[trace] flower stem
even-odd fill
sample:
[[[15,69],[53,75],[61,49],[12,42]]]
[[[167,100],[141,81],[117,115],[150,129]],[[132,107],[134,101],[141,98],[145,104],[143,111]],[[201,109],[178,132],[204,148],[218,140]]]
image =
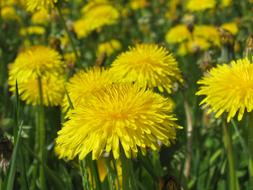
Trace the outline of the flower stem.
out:
[[[122,188],[125,190],[131,189],[130,188],[130,181],[129,177],[130,177],[129,165],[129,161],[126,157],[123,151],[122,152],[121,160],[122,168]]]
[[[45,153],[46,153],[45,142],[45,124],[44,115],[43,98],[42,81],[40,75],[38,78],[39,100],[38,111],[38,119],[37,130],[39,130],[39,154],[38,154],[41,161],[39,171],[40,187],[42,190],[46,190],[46,185],[45,172],[44,168],[46,156]]]
[[[186,155],[185,164],[184,173],[187,179],[188,178],[189,178],[191,170],[192,153],[193,135],[193,126],[192,111],[186,98],[184,96],[184,106],[186,118],[187,134],[187,138]]]
[[[66,26],[66,22],[64,18],[60,7],[59,4],[56,4],[56,8],[58,12],[60,20],[63,26],[65,31],[67,34],[70,41],[70,43],[72,47],[72,49],[75,55],[77,62],[77,63],[81,63],[79,62],[80,60],[76,47],[74,43],[74,41],[70,32],[68,29],[67,24]]]
[[[253,113],[252,111],[249,115],[248,130],[248,144],[249,160],[249,167],[248,165],[249,169],[249,190],[252,190],[253,188],[253,147],[252,149],[253,141]]]
[[[122,152],[121,156],[122,172],[122,189],[125,190],[135,190],[137,189],[136,178],[134,177],[134,173],[132,161],[126,157],[123,151]]]
[[[117,188],[116,189],[120,190],[122,185],[121,185],[120,181],[119,177],[120,178],[117,166],[117,161],[113,159],[112,160],[113,164],[113,168],[115,172],[116,178],[116,186]]]
[[[114,181],[114,171],[112,170],[111,163],[112,163],[110,158],[105,158],[105,161],[107,174],[108,178],[107,176],[109,187],[110,190],[114,190],[116,189]],[[115,172],[116,174],[116,170],[115,168]],[[120,188],[118,185],[118,189]]]
[[[232,190],[239,190],[239,185],[238,180],[236,174],[235,163],[233,149],[232,143],[232,139],[230,129],[226,124],[224,121],[222,125],[223,129],[224,137],[224,142],[227,153],[228,158],[229,170],[229,189]]]
[[[94,186],[95,189],[97,190],[101,190],[101,186],[100,182],[99,177],[98,169],[96,161],[94,161],[90,158],[92,157],[89,158],[89,163],[92,176],[91,176],[94,180],[95,185]]]
[[[87,163],[85,159],[84,160],[80,160],[79,164],[80,164],[82,176],[83,188],[85,190],[91,190],[93,189],[90,184],[88,170]]]

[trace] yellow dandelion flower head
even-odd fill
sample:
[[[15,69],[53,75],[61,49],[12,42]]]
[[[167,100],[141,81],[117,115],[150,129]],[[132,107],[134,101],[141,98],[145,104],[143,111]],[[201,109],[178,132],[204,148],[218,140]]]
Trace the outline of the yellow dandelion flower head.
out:
[[[192,11],[202,11],[207,9],[211,9],[215,7],[216,3],[216,1],[214,0],[188,0],[186,7],[187,10]]]
[[[224,112],[228,113],[227,117],[227,121],[230,121],[236,114],[238,111],[238,120],[241,120],[245,111],[250,112],[253,110],[253,65],[247,58],[234,61],[232,61],[230,65],[226,64],[220,65],[210,71],[207,75],[197,82],[200,84],[200,90],[195,94],[206,96],[204,100],[200,103],[206,107],[210,108],[208,113],[214,112],[216,118],[220,117]]]
[[[119,55],[116,59],[112,64],[112,69],[111,67],[112,72],[120,78],[124,78],[125,81],[137,82],[140,85],[144,87],[154,88],[157,87],[162,93],[165,89],[169,93],[171,93],[172,86],[174,81],[178,81],[182,82],[181,72],[179,70],[177,61],[174,58],[172,54],[163,47],[161,47],[155,44],[138,44],[134,47],[132,47],[127,51]]]
[[[17,5],[21,4],[21,0],[3,0],[5,1],[1,1],[1,6],[10,6]]]
[[[220,38],[219,33],[216,27],[209,25],[197,25],[194,27],[194,31],[193,33],[194,37],[196,37],[203,38],[207,40],[215,45],[219,46],[220,44]]]
[[[166,37],[165,37],[167,42],[170,43],[179,43],[190,38],[191,36],[191,34],[186,25],[182,24],[178,25],[172,28],[167,32]]]
[[[17,79],[17,81],[21,100],[25,101],[27,104],[38,105],[40,101],[39,94],[39,87],[38,78],[33,77],[31,78],[17,78],[15,74],[16,74],[15,69],[11,69],[16,65],[12,65],[9,74],[9,79],[10,91],[14,93],[15,93],[16,89],[16,85],[15,84]],[[61,104],[64,92],[64,77],[61,75],[45,75],[41,76],[43,100],[43,105],[48,106],[56,106]]]
[[[27,78],[31,77],[36,78],[39,74],[39,76],[47,74],[52,74],[56,72],[58,73],[63,71],[63,68],[64,64],[61,60],[61,57],[59,53],[52,49],[48,47],[44,46],[33,46],[29,48],[20,53],[15,60],[13,68],[13,70],[15,70],[17,77],[23,78]]]
[[[32,17],[31,19],[32,23],[37,24],[47,24],[49,22],[50,18],[48,11],[45,9],[43,8],[38,11],[33,13]]]
[[[210,47],[210,43],[207,41],[205,39],[196,37],[197,38],[193,38],[195,39],[189,41],[188,44],[188,48],[191,53],[194,53],[199,50],[206,50]]]
[[[43,104],[47,106],[52,105],[59,105],[61,101],[63,92],[64,94],[63,77],[63,65],[60,55],[55,51],[47,47],[43,46],[34,46],[25,50],[18,55],[13,64],[11,64],[9,72],[9,79],[10,91],[15,92],[15,84],[17,80],[19,88],[21,95],[21,99],[25,101],[30,104],[34,105],[38,103],[39,99],[39,94],[38,77],[41,77],[43,96]]]
[[[110,5],[110,4],[109,0],[92,0],[94,1],[90,1],[86,4],[85,5],[84,7],[83,5],[81,12],[84,14],[90,13],[91,11],[91,10],[95,9],[100,6],[103,5]]]
[[[20,35],[24,36],[29,35],[41,35],[45,34],[45,28],[41,26],[28,26],[30,27],[22,28],[20,30]]]
[[[108,70],[102,69],[104,68],[95,67],[85,71],[80,71],[73,76],[69,81],[66,86],[66,89],[68,93],[68,95],[74,108],[78,107],[78,106],[81,102],[85,102],[89,97],[92,94],[96,91],[109,84],[111,84],[116,81],[113,74]],[[68,97],[67,99],[67,95],[64,99],[62,107],[63,107],[63,111],[66,112],[69,108],[70,107]]]
[[[76,34],[79,39],[82,38],[87,37],[93,30],[94,29],[92,20],[90,19],[86,19],[82,18],[77,20],[73,23],[73,28]]]
[[[232,0],[222,0],[221,3],[221,7],[227,7],[231,5],[232,4]]]
[[[119,13],[117,9],[110,4],[102,2],[104,3],[95,3],[97,4],[92,3],[92,6],[88,4],[88,9],[85,5],[83,13],[84,14],[82,18],[78,20],[73,23],[73,27],[78,37],[81,38],[86,37],[89,33],[102,27],[107,25],[111,25],[116,23],[119,17]]]
[[[54,3],[57,3],[58,0],[26,0],[26,4],[28,12],[29,11],[34,11],[42,9],[47,9],[47,10],[53,7],[54,7]]]
[[[130,7],[134,10],[142,9],[146,7],[147,7],[148,3],[148,1],[146,0],[131,0],[130,3]]]
[[[181,1],[182,0],[174,0],[172,1],[168,1],[167,6],[168,8],[165,15],[166,17],[173,20],[177,18],[177,14],[176,13],[177,11],[177,7],[180,5]]]
[[[238,28],[237,24],[234,22],[228,22],[230,23],[225,23],[222,25],[221,26],[221,27],[229,32],[234,35],[236,35],[237,34],[239,29]]]
[[[0,9],[2,9],[1,12],[1,16],[3,20],[19,20],[19,16],[18,16],[16,11],[14,7],[12,6],[5,6]]]
[[[98,159],[103,152],[112,152],[115,159],[118,159],[120,155],[120,146],[122,146],[125,154],[128,158],[136,156],[139,148],[145,154],[146,148],[150,148],[156,151],[159,147],[159,142],[168,145],[176,138],[176,129],[178,126],[175,122],[176,118],[171,113],[172,106],[168,103],[167,99],[158,94],[156,94],[151,91],[147,91],[139,86],[128,83],[127,84],[117,83],[105,87],[90,96],[88,101],[81,104],[72,111],[70,118],[59,132],[56,141],[56,152],[60,158],[73,159],[76,155],[81,160],[92,151],[92,159]]]
[[[106,53],[107,56],[109,56],[115,52],[116,51],[121,49],[121,44],[118,40],[112,39],[112,40],[99,44],[97,52],[98,55],[100,55],[104,53]]]
[[[74,52],[67,52],[66,54],[65,52],[63,56],[66,64],[66,67],[73,67],[75,65],[76,61],[76,57]]]
[[[208,41],[203,38],[195,37],[196,38],[192,39],[180,44],[178,51],[178,54],[182,56],[186,55],[188,53],[195,53],[201,50],[207,50],[211,45]]]

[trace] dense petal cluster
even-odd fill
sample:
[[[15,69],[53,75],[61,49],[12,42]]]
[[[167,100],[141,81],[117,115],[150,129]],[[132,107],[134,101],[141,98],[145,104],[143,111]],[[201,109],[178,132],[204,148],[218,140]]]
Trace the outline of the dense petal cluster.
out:
[[[100,55],[104,53],[106,53],[107,56],[109,56],[115,52],[116,51],[121,49],[121,44],[118,40],[114,39],[112,39],[112,40],[104,42],[100,44],[99,44],[97,52],[98,55]]]
[[[20,34],[21,36],[32,35],[41,35],[45,34],[45,30],[46,31],[44,27],[40,26],[28,26],[30,27],[22,28],[21,27]]]
[[[191,34],[186,25],[182,24],[180,24],[172,28],[167,32],[166,37],[165,37],[167,42],[170,43],[178,43],[183,42],[183,41],[188,39],[191,38]]]
[[[52,8],[57,1],[58,0],[26,0],[27,10],[29,11],[33,11],[43,9],[48,9]]]
[[[119,17],[119,13],[117,9],[112,6],[112,5],[105,1],[95,1],[87,4],[83,9],[83,17],[78,20],[74,22],[73,27],[78,37],[81,38],[85,37],[93,31],[102,28],[103,26],[115,24],[117,21]]]
[[[186,53],[195,53],[201,50],[206,50],[211,46],[209,42],[208,41],[204,39],[199,37],[194,37],[196,38],[190,39],[186,42],[188,43],[182,43],[179,45],[178,52],[179,55],[184,56],[188,54]]]
[[[194,27],[194,31],[193,33],[194,37],[197,37],[202,38],[209,42],[210,43],[214,44],[218,46],[220,44],[219,39],[219,33],[216,27],[211,25],[197,25]]]
[[[13,64],[10,65],[9,75],[9,79],[10,91],[15,92],[15,85],[17,80],[21,99],[25,101],[30,104],[34,105],[39,103],[39,87],[38,78],[41,78],[43,97],[43,104],[47,106],[52,105],[59,105],[62,99],[62,95],[64,92],[64,88],[63,63],[61,60],[61,56],[54,50],[44,46],[33,46],[20,53],[15,60]]]
[[[180,43],[179,45],[178,54],[183,56],[187,54],[188,53],[195,53],[201,50],[206,50],[212,46],[220,46],[220,36],[218,31],[216,27],[211,25],[195,25],[191,28],[186,25],[180,24],[171,28],[167,33],[165,37],[166,41],[170,44],[173,44]]]
[[[236,35],[238,33],[239,29],[236,23],[237,22],[228,22],[230,23],[225,23],[221,25],[221,29],[222,28],[230,32],[231,34]]]
[[[44,46],[32,46],[19,54],[15,60],[13,68],[18,75],[25,76],[28,78],[31,77],[39,76],[53,73],[57,72],[62,72],[63,70],[64,64],[61,60],[61,57],[59,53],[52,49],[48,47]]]
[[[18,15],[14,7],[12,6],[3,6],[5,7],[1,7],[1,16],[3,20],[16,20],[18,21],[19,19]]]
[[[231,0],[222,0],[221,3],[221,7],[224,7],[222,8],[226,7],[231,6],[231,5],[233,1]]]
[[[148,6],[148,4],[149,4],[147,0],[130,0],[130,7],[134,10],[142,9]]]
[[[89,97],[91,95],[103,87],[114,82],[115,82],[114,77],[109,71],[98,67],[97,67],[84,71],[80,71],[73,76],[69,81],[66,86],[66,89],[68,93],[68,95],[74,108],[75,108],[82,102],[86,101]],[[66,96],[63,102],[63,109],[65,112],[69,109],[70,105],[69,106],[69,101]]]
[[[86,101],[82,103],[72,111],[70,118],[59,132],[56,141],[56,153],[62,158],[72,159],[78,155],[79,159],[83,159],[88,153],[92,152],[93,159],[98,159],[103,152],[112,152],[115,159],[119,158],[120,152],[121,145],[126,155],[129,158],[136,155],[139,148],[144,154],[147,147],[157,151],[160,142],[168,146],[175,139],[176,135],[175,129],[178,127],[175,123],[176,118],[171,114],[172,108],[172,104],[165,98],[160,95],[130,83],[122,84],[109,85],[96,92]]]
[[[200,11],[208,9],[214,8],[216,4],[216,0],[188,0],[188,2],[186,6],[187,10],[194,11]]]
[[[50,20],[50,18],[48,10],[47,10],[43,8],[43,9],[40,10],[36,12],[34,12],[31,18],[32,23],[34,24],[38,24],[42,25],[48,23]]]
[[[61,104],[63,96],[64,90],[64,80],[63,76],[59,75],[60,76],[48,75],[50,76],[45,76],[41,77],[42,85],[43,105],[48,106],[56,106]],[[20,98],[28,104],[37,105],[39,104],[39,86],[38,79],[36,78],[30,78],[28,81],[28,79],[21,81],[23,82],[18,83],[19,92],[20,94]],[[9,83],[11,84],[10,91],[15,92],[15,86],[13,83]]]
[[[253,110],[253,64],[247,59],[239,59],[238,61],[232,61],[230,65],[225,64],[217,66],[217,68],[213,68],[209,73],[198,82],[201,86],[199,92],[198,90],[197,95],[202,95],[206,96],[204,100],[200,103],[202,104],[210,109],[209,112],[215,112],[215,117],[217,118],[221,116],[224,112],[228,113],[227,117],[227,121],[230,121],[236,114],[238,111],[238,120],[241,120],[245,111],[250,112]]]
[[[153,88],[157,87],[161,92],[166,91],[170,93],[173,85],[173,82],[178,81],[182,82],[181,74],[177,62],[174,58],[172,54],[167,51],[166,49],[155,44],[139,44],[134,47],[132,47],[127,51],[119,55],[116,60],[112,64],[112,69],[111,67],[112,72],[116,74],[120,78],[124,78],[125,81],[136,82],[140,85],[144,87]]]

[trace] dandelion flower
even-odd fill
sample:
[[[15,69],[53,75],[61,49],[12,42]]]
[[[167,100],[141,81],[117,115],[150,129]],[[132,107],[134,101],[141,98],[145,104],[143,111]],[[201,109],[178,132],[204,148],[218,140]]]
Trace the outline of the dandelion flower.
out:
[[[73,159],[76,155],[81,160],[92,151],[92,159],[98,159],[104,151],[108,153],[112,151],[114,158],[118,159],[121,153],[120,146],[123,148],[125,155],[129,158],[136,156],[139,148],[144,154],[147,147],[157,151],[160,142],[166,145],[170,145],[176,138],[176,128],[179,126],[174,123],[176,119],[171,113],[172,106],[167,99],[158,94],[153,93],[153,92],[129,83],[126,84],[118,83],[107,86],[96,92],[84,103],[79,104],[72,112],[69,120],[65,122],[63,128],[58,132],[58,136],[56,140],[56,152],[60,158]]]
[[[69,81],[66,86],[66,89],[68,93],[69,97],[74,108],[78,107],[78,105],[82,102],[87,100],[89,96],[89,95],[94,94],[93,93],[106,85],[111,84],[115,82],[114,77],[109,70],[107,70],[97,67],[95,67],[87,71],[80,71],[73,76]],[[69,108],[70,107],[69,102],[67,97],[65,97],[63,103],[63,111],[66,112]]]
[[[41,35],[45,34],[45,28],[41,26],[28,26],[30,27],[22,28],[21,27],[20,34],[20,35],[24,36],[29,35]]]
[[[142,9],[148,6],[148,1],[146,0],[130,0],[130,7],[134,10]]]
[[[192,11],[202,11],[208,9],[214,8],[216,4],[216,1],[214,0],[188,0],[188,2],[186,6],[187,10]]]
[[[188,53],[195,53],[201,50],[206,50],[210,47],[210,43],[206,40],[205,39],[196,37],[197,38],[195,38],[191,40],[189,40],[185,42],[181,43],[178,49],[178,55],[183,56],[184,56]]]
[[[43,101],[43,105],[48,106],[57,106],[61,104],[63,98],[64,90],[64,77],[62,76],[48,75],[49,76],[45,76],[41,77],[42,85],[42,91],[43,97],[42,95]],[[38,79],[36,78],[31,78],[29,79],[23,80],[22,79],[20,83],[18,78],[17,80],[18,82],[18,86],[21,100],[25,101],[28,104],[37,105],[40,103],[39,90],[39,86]],[[10,91],[14,93],[15,93],[15,86],[14,82],[10,82]]]
[[[83,38],[85,37],[93,31],[99,29],[100,29],[104,26],[111,25],[116,23],[119,17],[119,13],[118,10],[108,3],[101,2],[93,3],[95,2],[91,2],[89,3],[93,5],[92,6],[88,3],[83,9],[83,17],[73,23],[73,27],[78,37],[79,38]]]
[[[216,27],[209,25],[197,25],[194,27],[194,31],[193,33],[194,37],[197,37],[202,38],[206,40],[215,45],[219,46],[220,44],[220,38],[219,33]]]
[[[49,9],[53,7],[54,7],[54,3],[57,3],[57,0],[26,0],[27,10],[29,11],[33,11],[43,9]]]
[[[179,25],[178,25],[172,28],[167,32],[166,37],[165,37],[167,42],[170,43],[179,43],[184,41],[185,40],[189,39],[191,36],[191,34],[186,25],[181,24]]]
[[[121,49],[121,44],[118,40],[112,39],[112,40],[99,44],[97,52],[98,55],[100,55],[104,53],[106,53],[107,56],[109,56],[115,52],[116,51]]]
[[[19,18],[15,9],[13,6],[6,6],[1,8],[2,9],[1,12],[1,16],[3,20],[17,20],[18,22]]]
[[[177,9],[179,5],[180,7],[181,0],[174,0],[172,1],[168,1],[167,3],[167,7],[168,7],[166,12],[165,15],[166,18],[174,20],[178,17],[177,13]]]
[[[237,34],[239,29],[238,28],[237,24],[234,22],[230,22],[228,23],[224,23],[221,27],[226,30],[230,32],[231,34],[236,35]]]
[[[127,81],[132,82],[136,82],[140,85],[144,87],[154,88],[157,87],[162,93],[165,89],[169,93],[171,93],[172,85],[173,87],[173,82],[177,81],[182,82],[181,72],[178,67],[178,64],[171,53],[169,53],[166,49],[155,44],[139,44],[131,48],[127,51],[119,55],[116,59],[112,64],[112,69],[111,67],[112,72],[116,74],[118,78],[123,78]]]
[[[9,82],[11,92],[15,92],[15,85],[17,80],[20,93],[20,96],[22,100],[26,101],[26,103],[35,105],[39,103],[39,90],[38,77],[40,77],[42,82],[43,102],[44,106],[58,105],[61,103],[64,90],[63,64],[60,59],[60,55],[55,51],[49,48],[42,46],[34,46],[20,53],[15,60],[13,64],[10,65],[9,76],[8,82]]]
[[[41,75],[48,74],[59,73],[63,71],[64,64],[61,60],[61,57],[59,53],[52,49],[48,47],[44,46],[32,46],[19,54],[14,63],[13,70],[15,70],[16,75],[18,75],[22,78],[23,77],[28,78],[32,77],[34,78]]]
[[[47,10],[43,8],[43,9],[40,10],[36,12],[34,12],[31,18],[32,23],[35,24],[46,24],[50,21],[50,17],[48,12]]]
[[[225,8],[226,7],[231,6],[232,2],[232,0],[222,0],[221,3],[221,7]]]
[[[236,114],[238,111],[238,120],[241,120],[245,111],[251,112],[253,108],[253,64],[249,60],[245,58],[246,59],[240,59],[236,61],[232,61],[230,65],[224,64],[212,69],[207,76],[204,77],[197,83],[201,85],[200,90],[195,94],[206,96],[204,100],[200,103],[206,107],[210,108],[208,112],[214,112],[216,118],[220,117],[224,112],[229,114],[227,116],[227,121],[230,121]]]

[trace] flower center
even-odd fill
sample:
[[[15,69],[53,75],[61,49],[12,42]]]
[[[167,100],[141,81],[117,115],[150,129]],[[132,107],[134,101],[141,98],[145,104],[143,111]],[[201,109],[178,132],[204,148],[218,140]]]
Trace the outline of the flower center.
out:
[[[116,120],[122,120],[127,119],[128,115],[128,114],[121,112],[115,112],[117,113],[113,112],[115,113],[110,113],[109,116],[111,119]]]

